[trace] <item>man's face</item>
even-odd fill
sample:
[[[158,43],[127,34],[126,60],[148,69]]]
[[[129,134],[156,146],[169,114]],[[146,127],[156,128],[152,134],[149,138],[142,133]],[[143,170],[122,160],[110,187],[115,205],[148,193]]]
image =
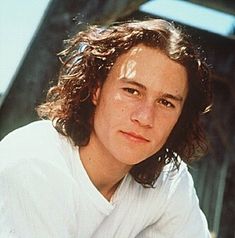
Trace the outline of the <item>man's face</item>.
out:
[[[127,52],[119,57],[110,72],[102,88],[97,90],[93,98],[93,102],[96,106],[94,117],[94,127],[91,134],[90,143],[95,143],[97,148],[101,149],[103,155],[108,156],[117,162],[127,165],[134,165],[144,160],[161,149],[176,123],[180,115],[187,95],[188,89],[187,73],[184,67],[168,58],[166,55],[159,50],[148,47],[142,44],[132,48]]]

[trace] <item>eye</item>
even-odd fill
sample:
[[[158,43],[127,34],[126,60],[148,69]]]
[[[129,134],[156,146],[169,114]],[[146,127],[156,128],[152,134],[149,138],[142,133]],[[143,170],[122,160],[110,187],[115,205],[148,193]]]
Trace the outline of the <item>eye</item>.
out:
[[[124,91],[130,94],[138,96],[139,94],[140,96],[140,92],[137,90],[133,88],[123,88]]]
[[[168,108],[175,108],[175,106],[169,101],[165,99],[160,99],[159,102],[161,104]]]

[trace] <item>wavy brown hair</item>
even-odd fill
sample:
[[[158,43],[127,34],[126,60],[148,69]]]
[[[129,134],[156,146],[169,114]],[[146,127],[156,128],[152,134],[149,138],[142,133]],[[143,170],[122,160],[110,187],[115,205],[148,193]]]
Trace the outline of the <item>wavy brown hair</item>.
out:
[[[92,120],[95,108],[92,102],[92,95],[95,90],[103,85],[112,66],[120,55],[139,43],[160,50],[171,59],[179,63],[185,67],[187,71],[189,84],[189,91],[184,106],[183,110],[179,119],[163,148],[151,157],[138,164],[134,165],[130,172],[136,181],[145,186],[153,186],[161,171],[164,165],[173,159],[177,168],[179,164],[178,154],[184,161],[188,162],[192,160],[198,151],[204,151],[206,147],[205,137],[199,119],[201,114],[204,114],[208,109],[211,102],[211,90],[208,67],[200,55],[199,50],[192,45],[189,37],[173,24],[161,19],[151,19],[143,21],[135,21],[120,23],[116,23],[108,27],[94,26],[89,26],[87,30],[78,33],[70,39],[66,40],[66,44],[65,49],[59,54],[62,64],[57,85],[52,87],[48,92],[47,101],[37,108],[38,113],[41,118],[46,118],[52,120],[54,125],[58,132],[71,138],[75,145],[84,146],[88,144],[93,125]]]

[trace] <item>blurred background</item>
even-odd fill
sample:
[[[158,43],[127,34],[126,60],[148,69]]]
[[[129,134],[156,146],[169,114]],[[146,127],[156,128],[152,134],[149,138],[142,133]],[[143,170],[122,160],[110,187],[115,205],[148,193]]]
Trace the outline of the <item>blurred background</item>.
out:
[[[200,200],[200,204],[207,217],[210,229],[216,238],[235,238],[235,0],[194,0],[190,1],[170,0],[70,0],[66,1],[58,0],[39,0],[35,1],[25,0],[6,0],[1,2],[0,13],[0,139],[16,128],[38,119],[34,108],[45,99],[47,89],[56,82],[58,71],[60,64],[56,55],[63,47],[63,41],[78,31],[84,29],[87,24],[107,24],[117,21],[129,19],[162,18],[172,21],[181,26],[191,34],[194,43],[201,45],[205,52],[205,56],[212,70],[214,97],[213,110],[204,121],[209,141],[209,152],[203,159],[191,165],[190,170],[194,178],[196,189]]]

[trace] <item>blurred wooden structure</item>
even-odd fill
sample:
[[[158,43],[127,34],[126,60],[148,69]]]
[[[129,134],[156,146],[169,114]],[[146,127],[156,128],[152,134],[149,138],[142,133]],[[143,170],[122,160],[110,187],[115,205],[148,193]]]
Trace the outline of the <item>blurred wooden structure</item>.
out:
[[[208,59],[212,66],[215,96],[213,109],[205,123],[207,130],[210,143],[209,154],[201,161],[191,166],[191,171],[195,181],[195,185],[199,196],[202,208],[206,214],[209,222],[210,229],[223,238],[234,237],[235,205],[234,201],[235,195],[235,179],[233,175],[235,171],[235,77],[235,40],[227,39],[217,35],[189,28],[188,30],[194,35],[193,39],[199,42],[208,53]],[[53,0],[42,25],[37,34],[25,59],[3,104],[0,109],[0,139],[10,131],[29,122],[38,119],[34,109],[44,98],[48,87],[55,81],[59,66],[59,62],[55,55],[62,49],[63,40],[76,31],[80,30],[88,23],[97,23],[102,24],[111,22],[121,18],[133,18],[140,19],[145,16],[137,10],[139,5],[147,1],[141,0],[134,1],[128,0],[105,0],[101,1],[93,0],[77,0],[65,1]]]

